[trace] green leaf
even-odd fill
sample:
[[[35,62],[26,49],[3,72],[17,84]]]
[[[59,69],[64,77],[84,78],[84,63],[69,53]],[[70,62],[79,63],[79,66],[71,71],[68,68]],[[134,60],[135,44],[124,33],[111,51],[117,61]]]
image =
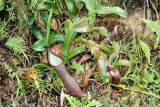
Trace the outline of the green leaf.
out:
[[[47,23],[47,28],[46,35],[47,45],[49,42],[50,30],[51,24],[52,12],[51,10],[49,16]]]
[[[89,24],[89,19],[85,17],[81,18],[77,18],[73,23],[73,28],[75,29],[72,29],[76,32],[82,33],[85,32],[90,32],[92,29],[90,25]]]
[[[150,63],[150,49],[148,45],[144,42],[140,40],[140,45],[142,49],[142,50],[144,53],[147,59],[148,63]]]
[[[81,0],[74,0],[76,8],[80,11],[83,5],[80,1]]]
[[[151,20],[145,19],[140,19],[145,22],[148,27],[149,27],[154,31],[155,31],[157,36],[158,36],[155,43],[154,47],[155,49],[158,45],[160,41],[159,42],[160,36],[160,32],[159,28],[160,30],[160,25],[158,23]]]
[[[83,104],[77,99],[76,98],[69,95],[65,94],[65,97],[69,103],[71,107],[82,107]]]
[[[101,43],[102,44],[98,45],[98,47],[109,55],[113,52],[112,51],[111,49],[107,44]]]
[[[106,71],[106,66],[107,68],[108,63],[106,59],[107,54],[106,56],[105,54],[101,52],[101,53],[98,59],[98,63],[100,72],[100,77],[104,83],[108,83],[111,79],[111,74],[110,76],[109,72]]]
[[[64,42],[63,46],[62,47],[64,57],[66,57],[68,55],[71,42],[76,35],[75,31],[74,33],[73,30],[73,25],[71,21],[72,20],[66,20],[64,24],[65,33]]]
[[[49,16],[46,11],[40,11],[40,15],[45,25],[46,27],[47,25],[47,23]]]
[[[3,0],[0,0],[0,11],[4,9],[4,5]]]
[[[46,44],[47,46],[47,42],[46,38],[42,38],[44,39],[41,39],[35,42],[32,48],[37,51],[44,51],[45,49]]]
[[[80,47],[76,47],[78,48],[73,49],[69,54],[67,57],[68,60],[83,52],[84,52],[84,49]]]
[[[27,23],[30,25],[32,25],[34,22],[35,20],[35,16],[32,12],[28,17]]]
[[[115,65],[118,66],[129,66],[130,64],[130,62],[128,60],[124,59],[119,59],[121,60],[116,61]]]
[[[154,82],[154,73],[146,72],[144,74],[144,79],[148,82]]]
[[[98,9],[94,10],[95,13],[102,14],[113,14],[111,13],[117,14],[122,17],[127,18],[128,18],[128,13],[124,10],[119,7],[113,6],[115,7],[111,7],[103,6]]]
[[[100,0],[80,0],[84,2],[88,11],[91,12],[95,9],[96,9],[100,8],[101,4]]]
[[[51,36],[51,40],[55,40],[57,42],[64,42],[64,36],[61,34],[55,34],[57,35],[53,35]]]
[[[68,67],[74,69],[78,71],[84,72],[85,70],[83,66],[79,64],[73,64]]]
[[[31,29],[32,34],[38,39],[42,39],[42,35],[40,31],[40,30],[33,26]]]
[[[72,15],[75,15],[77,11],[77,10],[73,1],[75,0],[65,0],[65,2],[67,6],[68,9]]]
[[[103,27],[95,27],[94,30],[98,30],[98,31],[102,36],[107,37],[108,37],[108,32],[106,28],[102,26]]]
[[[101,103],[95,100],[91,100],[86,106],[87,107],[101,107],[103,105]]]

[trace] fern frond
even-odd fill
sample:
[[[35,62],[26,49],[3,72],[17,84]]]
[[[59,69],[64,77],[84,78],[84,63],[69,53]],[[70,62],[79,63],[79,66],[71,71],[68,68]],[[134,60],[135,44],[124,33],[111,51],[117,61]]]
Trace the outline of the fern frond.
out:
[[[14,78],[16,73],[15,72],[15,71],[12,66],[5,62],[0,62],[0,65],[2,65],[3,69],[7,74],[9,77]]]
[[[6,38],[8,34],[6,28],[7,30],[6,25],[7,25],[5,21],[0,21],[0,40],[4,40]]]
[[[71,107],[82,107],[82,103],[77,99],[76,98],[69,95],[65,94],[65,97],[68,101]]]
[[[12,50],[15,52],[13,53],[17,53],[22,54],[26,52],[27,52],[27,48],[23,39],[19,37],[12,37],[11,39],[10,37],[6,43],[6,46]]]

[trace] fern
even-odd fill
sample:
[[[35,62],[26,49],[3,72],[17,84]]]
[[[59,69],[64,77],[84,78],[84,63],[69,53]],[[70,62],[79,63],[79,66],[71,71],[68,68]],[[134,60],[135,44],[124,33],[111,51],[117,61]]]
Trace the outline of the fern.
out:
[[[82,103],[77,99],[69,95],[65,94],[65,97],[68,101],[71,107],[82,107]]]
[[[26,59],[28,60],[27,55],[25,54],[27,51],[27,46],[25,44],[24,40],[20,37],[12,37],[11,39],[10,37],[6,43],[6,46],[10,49],[14,51],[14,53],[19,54],[23,54]]]
[[[3,70],[6,72],[9,77],[14,78],[16,74],[15,71],[12,66],[5,62],[0,62],[0,66],[1,64],[3,66]]]
[[[100,107],[103,105],[101,103],[97,101],[92,99],[92,97],[88,91],[88,95],[85,97],[84,97],[82,101],[79,100],[74,97],[73,97],[69,95],[65,94],[65,98],[66,98],[71,107]]]
[[[4,5],[3,0],[0,0],[0,11],[4,9]]]
[[[0,21],[0,40],[4,40],[7,36],[6,26],[6,22],[4,21]]]

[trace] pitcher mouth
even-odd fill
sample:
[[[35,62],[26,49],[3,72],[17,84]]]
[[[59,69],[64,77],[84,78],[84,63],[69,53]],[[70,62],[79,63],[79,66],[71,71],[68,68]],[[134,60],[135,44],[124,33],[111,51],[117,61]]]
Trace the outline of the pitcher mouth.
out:
[[[58,65],[62,64],[62,59],[50,51],[50,49],[48,49],[47,53],[49,54],[47,56],[49,65],[54,66],[60,66]]]

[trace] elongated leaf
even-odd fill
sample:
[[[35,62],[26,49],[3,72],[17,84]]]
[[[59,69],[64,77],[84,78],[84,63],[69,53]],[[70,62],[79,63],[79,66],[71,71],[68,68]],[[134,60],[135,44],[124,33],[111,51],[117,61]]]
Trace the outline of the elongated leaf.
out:
[[[58,34],[54,35],[54,33],[52,37],[51,35],[51,40],[55,40],[57,42],[64,42],[64,36],[62,34]]]
[[[67,58],[68,60],[83,52],[84,52],[84,49],[80,47],[78,47],[76,48],[70,52]]]
[[[158,23],[151,20],[146,19],[142,19],[147,25],[148,26],[154,31],[156,32],[157,36],[159,36],[160,38],[160,25]]]
[[[90,25],[89,24],[89,19],[85,17],[81,18],[77,18],[73,23],[73,25],[74,31],[79,33],[90,32],[92,29]]]
[[[66,20],[64,25],[65,29],[65,33],[64,42],[63,47],[62,45],[63,55],[66,57],[67,56],[69,52],[68,53],[72,39],[77,35],[75,34],[77,33],[73,32],[72,28],[73,30],[73,26],[71,20]]]
[[[75,15],[77,11],[76,7],[74,3],[74,0],[65,0],[65,2],[69,11],[70,11],[72,15]]]
[[[49,16],[46,11],[40,11],[40,15],[45,25],[46,27],[47,25],[47,23]]]
[[[74,69],[75,69],[75,70],[83,72],[85,71],[84,67],[80,64],[73,64],[68,67]]]
[[[32,25],[34,23],[35,19],[35,15],[33,13],[28,16],[28,20],[27,21],[29,25]]]
[[[160,41],[159,42],[160,36],[160,25],[158,23],[151,20],[146,19],[142,19],[142,21],[144,21],[147,25],[148,26],[154,31],[155,31],[157,36],[158,36],[155,42],[155,44],[154,48],[156,48],[158,45]]]
[[[31,29],[31,31],[36,38],[38,39],[42,39],[42,35],[40,31],[40,30],[33,26]]]
[[[117,14],[122,17],[127,18],[128,18],[128,13],[124,10],[119,7],[114,6],[116,7],[111,7],[104,6],[100,7],[99,9],[97,9],[93,11],[99,14],[112,14],[113,13]]]
[[[142,49],[142,50],[144,53],[147,59],[148,63],[150,63],[150,49],[148,45],[144,42],[140,40],[140,45]]]
[[[108,32],[106,28],[102,26],[103,27],[96,27],[93,29],[97,30],[98,30],[98,31],[102,36],[107,37],[108,37]]]
[[[131,63],[127,60],[125,59],[121,59],[117,61],[115,65],[118,66],[129,66],[130,64]]]
[[[44,39],[41,39],[34,43],[33,47],[32,48],[37,51],[44,51],[46,49],[44,48],[47,44],[47,42],[46,38],[42,38]]]
[[[0,0],[0,11],[4,9],[4,5],[3,0]]]
[[[99,0],[80,0],[83,1],[85,3],[87,10],[91,12],[92,11],[95,9],[101,8],[100,7],[101,5],[101,1]]]
[[[101,52],[100,56],[99,54],[98,63],[98,69],[100,73],[100,77],[101,79],[104,83],[108,83],[111,79],[111,76],[107,70],[106,72],[106,68],[108,64],[108,63],[106,59],[106,55],[105,54]]]

